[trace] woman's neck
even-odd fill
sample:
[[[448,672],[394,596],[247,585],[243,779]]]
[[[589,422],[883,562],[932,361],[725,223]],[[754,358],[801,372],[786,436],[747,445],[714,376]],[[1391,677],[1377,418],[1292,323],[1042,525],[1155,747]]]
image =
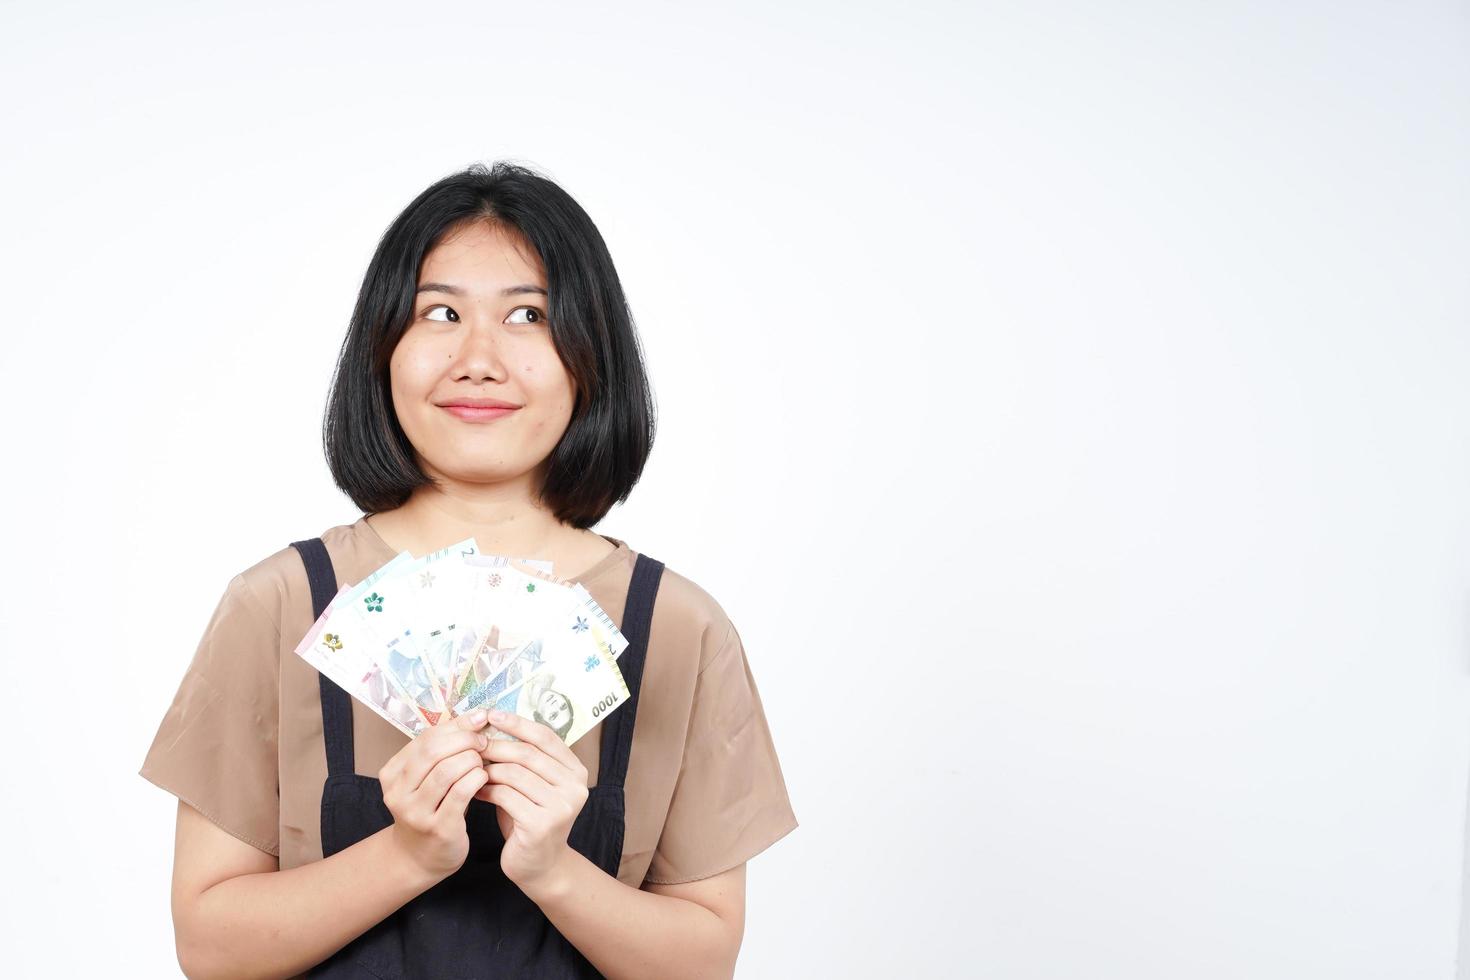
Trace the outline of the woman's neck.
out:
[[[564,525],[550,512],[527,501],[493,493],[472,497],[446,494],[435,487],[418,489],[405,504],[394,510],[375,514],[367,519],[375,532],[395,551],[406,550],[418,557],[473,536],[482,553],[554,561],[557,575],[571,574],[591,565],[614,547],[598,534]]]

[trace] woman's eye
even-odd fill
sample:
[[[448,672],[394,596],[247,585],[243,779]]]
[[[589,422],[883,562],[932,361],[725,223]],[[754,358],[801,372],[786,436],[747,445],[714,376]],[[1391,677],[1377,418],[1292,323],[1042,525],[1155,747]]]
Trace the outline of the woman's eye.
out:
[[[458,314],[450,307],[442,305],[435,305],[425,310],[423,314],[424,318],[444,322],[458,322],[459,318]],[[438,310],[444,310],[447,316],[442,318],[429,315]]]
[[[545,314],[536,307],[524,306],[519,307],[512,311],[509,322],[520,323],[536,323],[545,321]],[[516,319],[517,314],[523,314],[530,319]]]

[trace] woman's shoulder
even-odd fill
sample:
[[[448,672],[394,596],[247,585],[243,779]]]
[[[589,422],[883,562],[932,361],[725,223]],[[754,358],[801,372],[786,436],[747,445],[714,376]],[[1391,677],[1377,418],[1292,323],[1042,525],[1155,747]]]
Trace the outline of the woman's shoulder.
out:
[[[280,547],[236,574],[229,584],[229,590],[239,593],[265,611],[278,622],[292,604],[310,603],[310,587],[302,557],[291,542],[301,538],[288,538]],[[387,560],[377,553],[373,541],[364,540],[360,522],[331,527],[317,535],[326,547],[338,583],[359,581]]]
[[[738,642],[733,623],[723,604],[704,587],[688,575],[665,563],[660,579],[654,610],[654,619],[650,635],[651,642],[660,643],[667,638],[685,650],[697,648],[699,652],[699,670],[703,670],[715,656],[728,647],[733,639]]]

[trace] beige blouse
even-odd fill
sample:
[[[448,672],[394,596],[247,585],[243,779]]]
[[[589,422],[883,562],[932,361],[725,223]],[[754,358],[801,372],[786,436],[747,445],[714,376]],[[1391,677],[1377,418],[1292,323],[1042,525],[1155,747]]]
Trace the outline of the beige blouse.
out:
[[[297,552],[287,545],[230,580],[148,752],[139,774],[191,805],[232,835],[278,858],[281,870],[321,859],[320,802],[326,767],[317,672],[293,651],[314,620],[306,572]],[[629,885],[688,882],[728,870],[755,856],[797,826],[763,709],[738,632],[717,602],[697,584],[665,566],[655,602],[625,790],[626,828],[618,879]],[[358,582],[396,554],[364,519],[327,530],[322,536],[340,584]],[[620,539],[603,536],[618,548],[581,574],[565,576],[580,581],[615,622],[621,623],[636,554]],[[373,777],[408,738],[354,698],[352,705],[357,773]],[[571,746],[597,785],[602,726],[598,725]]]

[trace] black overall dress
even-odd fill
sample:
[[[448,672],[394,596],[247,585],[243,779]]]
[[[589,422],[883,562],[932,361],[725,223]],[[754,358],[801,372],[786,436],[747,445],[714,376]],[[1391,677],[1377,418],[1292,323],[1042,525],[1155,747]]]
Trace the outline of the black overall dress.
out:
[[[558,932],[537,906],[501,870],[499,860],[503,841],[493,804],[472,798],[465,813],[469,852],[461,868],[404,905],[309,972],[311,977],[451,980],[487,978],[593,978],[602,974]],[[602,723],[599,777],[569,833],[568,844],[613,877],[618,873],[624,837],[624,791],[653,606],[664,565],[639,553],[633,572],[621,629],[629,644],[617,661],[629,689],[629,700]],[[392,824],[393,819],[383,800],[379,779],[355,774],[351,702],[348,694],[324,675],[319,678],[328,773],[322,793],[321,838],[325,858]],[[306,565],[315,613],[318,619],[339,588],[324,544],[318,538],[293,543]]]

